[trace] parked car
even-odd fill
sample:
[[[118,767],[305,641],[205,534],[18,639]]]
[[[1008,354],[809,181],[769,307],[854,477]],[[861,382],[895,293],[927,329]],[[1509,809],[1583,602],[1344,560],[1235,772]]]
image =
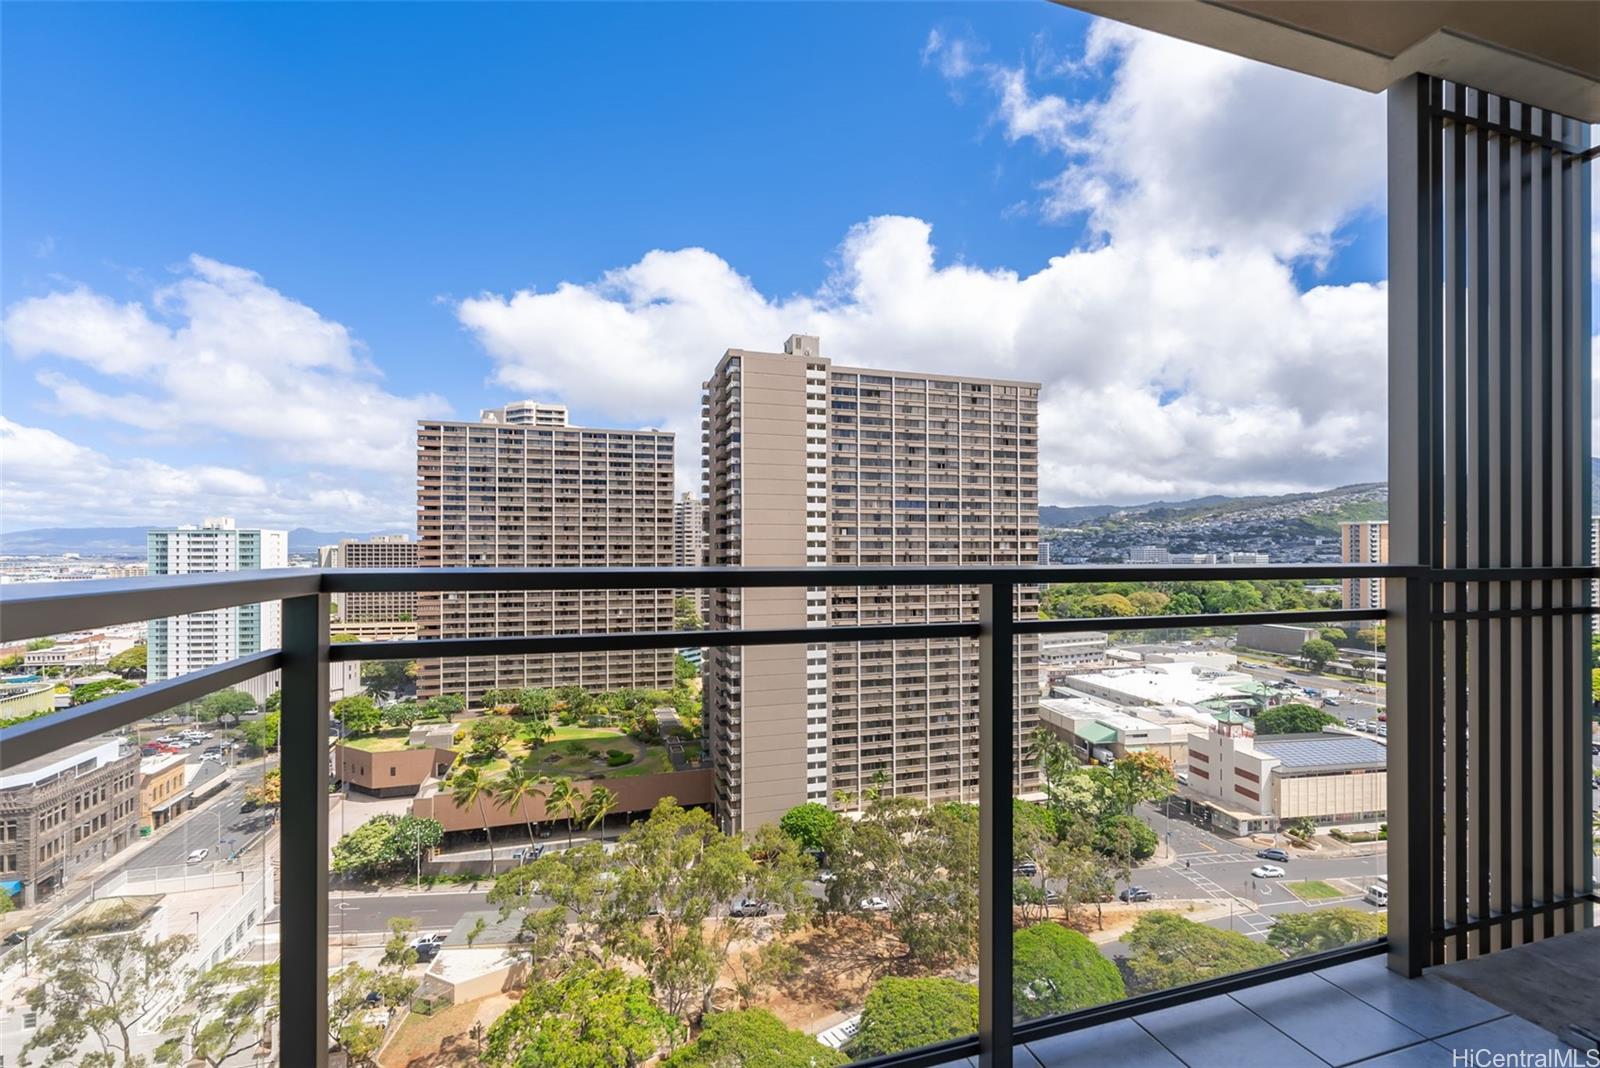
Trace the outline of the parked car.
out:
[[[436,959],[442,947],[440,943],[425,943],[418,946],[413,947],[419,963],[429,963]]]
[[[733,903],[729,914],[734,917],[755,917],[766,916],[771,908],[767,902],[748,898],[742,898]]]
[[[872,896],[861,899],[859,903],[859,908],[866,911],[885,911],[889,909],[889,904],[885,899],[876,896]]]
[[[1126,903],[1150,901],[1154,899],[1153,893],[1142,886],[1131,886],[1126,888],[1118,894],[1118,899]]]
[[[826,884],[835,880],[836,876],[831,870],[824,869],[819,871],[817,875],[817,882]]]
[[[1256,853],[1256,857],[1260,859],[1275,861],[1282,863],[1287,863],[1291,858],[1284,849],[1272,847],[1260,850]]]
[[[199,848],[191,851],[188,855],[186,862],[191,864],[203,862],[209,854],[209,848]]]
[[[1014,866],[1014,874],[1029,878],[1037,876],[1038,870],[1036,863],[1031,860],[1025,860]]]
[[[425,945],[442,945],[446,939],[446,935],[442,933],[437,933],[433,934],[420,936],[412,940],[409,947],[413,949],[418,949]]]
[[[539,859],[544,851],[544,848],[541,844],[515,848],[511,854],[512,861],[519,863],[524,863]]]
[[[1361,719],[1355,723],[1355,728],[1360,731],[1366,732],[1371,729],[1369,721],[1365,719]]]
[[[1387,737],[1387,728],[1386,724],[1378,724],[1376,727],[1376,734],[1380,737]]]
[[[1282,878],[1286,874],[1285,869],[1276,865],[1260,865],[1251,871],[1251,876],[1259,879]]]
[[[1188,785],[1189,781],[1189,776],[1183,772],[1179,772],[1175,774],[1175,781],[1181,785]]]

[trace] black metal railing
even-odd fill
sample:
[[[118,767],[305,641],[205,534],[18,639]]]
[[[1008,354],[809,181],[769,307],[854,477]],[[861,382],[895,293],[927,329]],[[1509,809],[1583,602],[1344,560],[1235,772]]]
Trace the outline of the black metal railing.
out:
[[[843,643],[938,637],[976,638],[979,643],[979,782],[980,842],[979,1032],[969,1038],[880,1059],[873,1064],[930,1065],[976,1052],[985,1065],[1010,1065],[1013,1044],[1388,950],[1402,961],[1431,959],[1435,890],[1421,885],[1412,893],[1430,895],[1417,914],[1430,918],[1403,946],[1381,940],[1059,1017],[1013,1022],[1011,959],[1013,870],[1011,796],[1014,779],[1015,638],[1020,635],[1381,619],[1382,610],[1346,609],[1078,619],[1015,619],[1015,593],[1024,583],[1177,582],[1252,579],[1384,579],[1395,592],[1399,583],[1593,578],[1594,568],[1509,569],[1479,576],[1393,565],[1296,565],[1223,566],[688,568],[297,570],[54,584],[20,584],[0,588],[0,643],[271,600],[283,601],[283,646],[0,730],[0,771],[271,670],[282,671],[280,865],[282,1006],[279,1053],[283,1064],[316,1065],[327,1062],[328,790],[328,665],[342,661],[592,652],[700,646]],[[353,593],[848,586],[966,586],[981,591],[976,622],[431,639],[329,644],[331,595]],[[1406,709],[1391,702],[1391,733],[1406,731]],[[1437,727],[1431,714],[1416,721]]]

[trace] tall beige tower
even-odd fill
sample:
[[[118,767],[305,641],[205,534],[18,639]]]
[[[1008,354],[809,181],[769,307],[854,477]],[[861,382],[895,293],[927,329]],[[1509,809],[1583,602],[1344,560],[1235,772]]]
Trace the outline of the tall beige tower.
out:
[[[418,427],[418,565],[424,567],[663,567],[672,565],[674,438],[670,432],[568,426],[565,408],[525,402],[484,412],[479,422],[422,421]],[[670,630],[673,624],[670,589],[604,591],[450,592],[418,595],[418,635],[423,638]],[[626,688],[669,689],[674,681],[671,649],[624,652],[423,660],[418,686],[420,696],[461,692],[471,704],[492,688],[579,685],[598,691]]]
[[[728,350],[703,390],[704,466],[709,564],[754,566],[1035,564],[1038,559],[1038,384],[841,366],[821,357],[818,337],[792,336],[781,354]],[[932,799],[977,799],[977,646],[975,640],[708,649],[705,662],[706,720],[717,779],[719,817],[728,828],[758,827],[805,800],[848,804],[868,789]],[[977,588],[820,588],[713,591],[709,626],[757,628],[976,620]],[[1037,720],[1037,639],[1027,636],[1019,641],[1017,747],[1023,753]],[[1019,586],[1019,612],[1037,609],[1038,589]],[[1023,768],[1018,788],[1034,785],[1037,772]]]
[[[1389,528],[1387,520],[1363,522],[1344,522],[1340,524],[1341,561],[1345,563],[1365,563],[1380,564],[1389,562],[1388,541]],[[1362,579],[1345,579],[1341,581],[1343,607],[1358,609],[1383,609],[1386,603],[1383,578],[1366,578]]]

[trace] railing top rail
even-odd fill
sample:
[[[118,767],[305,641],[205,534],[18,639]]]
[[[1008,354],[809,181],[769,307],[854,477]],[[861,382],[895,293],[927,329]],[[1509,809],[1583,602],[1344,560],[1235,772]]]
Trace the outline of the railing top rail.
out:
[[[257,571],[46,583],[20,583],[0,586],[0,644],[112,625],[213,610],[321,592],[320,572],[312,569],[274,569]]]

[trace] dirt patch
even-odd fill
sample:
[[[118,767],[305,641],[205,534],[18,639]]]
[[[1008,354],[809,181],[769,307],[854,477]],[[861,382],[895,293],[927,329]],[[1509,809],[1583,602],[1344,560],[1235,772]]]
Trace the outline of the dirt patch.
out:
[[[427,1017],[413,1013],[406,1020],[397,1036],[379,1059],[380,1068],[473,1068],[480,1063],[476,1044],[469,1034],[475,1021],[481,1023],[485,1030],[515,1003],[516,997],[510,994],[496,994],[485,998],[450,1007]]]

